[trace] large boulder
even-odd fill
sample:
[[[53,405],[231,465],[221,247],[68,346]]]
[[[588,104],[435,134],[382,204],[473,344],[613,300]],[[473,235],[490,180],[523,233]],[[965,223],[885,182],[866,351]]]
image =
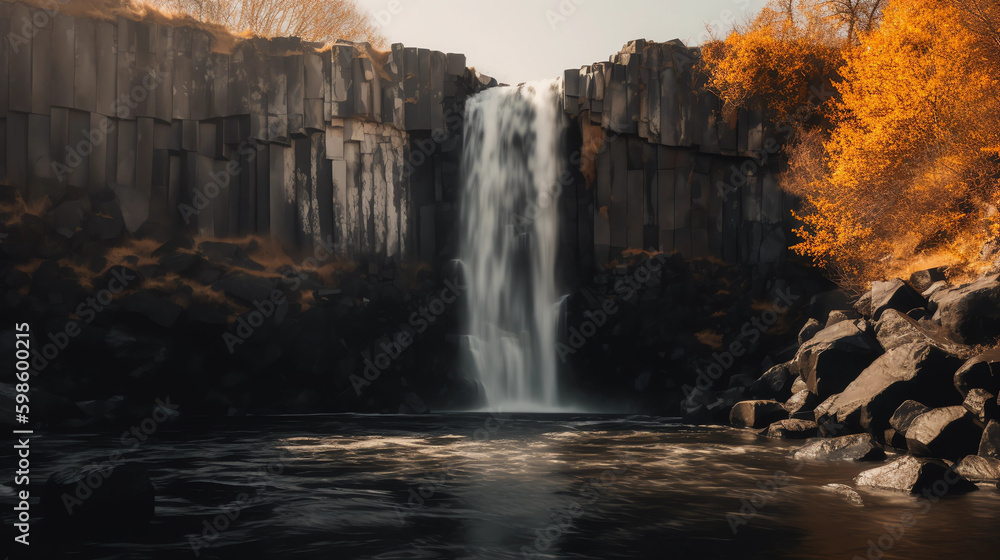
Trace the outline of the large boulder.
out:
[[[767,429],[766,436],[772,438],[797,439],[806,439],[818,436],[818,425],[813,421],[797,419],[786,419],[771,424]]]
[[[797,339],[799,345],[801,346],[810,340],[825,327],[818,321],[816,319],[810,318],[802,328],[799,333]]]
[[[909,284],[918,292],[923,293],[937,282],[946,280],[943,268],[939,267],[919,271],[912,273],[909,280]]]
[[[934,318],[947,328],[959,335],[966,344],[976,344],[992,342],[1000,332],[1000,275],[984,276],[973,283],[955,288],[939,290],[932,295],[932,301],[936,307]]]
[[[791,395],[791,387],[794,381],[795,377],[791,372],[788,364],[779,364],[771,368],[753,383],[750,389],[750,394],[754,399],[769,400],[787,400]]]
[[[882,448],[878,445],[870,434],[856,434],[825,439],[819,439],[811,441],[794,453],[793,458],[800,461],[806,460],[817,461],[824,460],[871,461],[882,461],[886,456]]]
[[[907,400],[900,405],[893,414],[889,421],[891,428],[904,437],[909,427],[917,417],[931,410],[930,408],[917,401],[911,400]]]
[[[133,527],[144,524],[154,516],[154,487],[144,466],[129,463],[115,466],[90,466],[58,472],[50,476],[43,488],[41,502],[46,520],[61,528],[84,531],[114,527]]]
[[[997,396],[982,389],[972,389],[965,398],[963,405],[974,417],[979,425],[985,427],[988,422],[1000,419],[1000,404],[998,404]]]
[[[884,466],[864,471],[855,478],[856,485],[888,490],[895,490],[918,494],[926,491],[939,496],[949,494],[958,494],[978,490],[976,486],[949,468],[943,461],[909,456],[905,456]]]
[[[825,416],[854,429],[862,429],[877,434],[890,427],[890,419],[904,401],[915,400],[934,406],[958,404],[958,396],[951,388],[950,377],[958,362],[933,346],[917,343],[912,343],[893,350],[880,357],[866,369],[839,394],[830,398],[817,408],[817,421],[823,421]]]
[[[970,359],[954,374],[954,385],[965,397],[972,388],[979,388],[995,394],[1000,393],[1000,349],[993,349]]]
[[[779,402],[771,400],[751,400],[738,403],[730,411],[730,425],[739,428],[750,428],[759,429],[764,428],[775,422],[788,418],[788,413]]]
[[[791,418],[814,419],[813,411],[820,402],[818,397],[806,389],[795,394],[785,402],[784,407]]]
[[[919,321],[904,313],[893,309],[886,309],[875,326],[876,338],[885,350],[889,351],[904,345],[916,342],[922,343],[937,347],[946,353],[966,360],[972,353],[972,349],[956,340],[948,330],[931,321]]]
[[[828,328],[845,321],[860,319],[860,314],[854,311],[835,310],[830,312],[826,322],[824,328]]]
[[[1000,459],[1000,422],[994,421],[990,421],[986,427],[981,438],[978,450],[978,454],[984,457]]]
[[[910,425],[906,433],[907,447],[915,455],[941,458],[956,461],[968,455],[977,453],[983,430],[977,425],[973,416],[963,406],[951,406],[932,410],[917,417]]]
[[[912,309],[926,306],[926,300],[903,280],[898,279],[886,282],[873,282],[872,287],[872,319],[878,321],[885,310],[892,309],[905,313]]]
[[[970,455],[961,460],[955,467],[955,471],[962,476],[967,479],[974,482],[1000,482],[1000,459],[990,458],[974,455]]]
[[[823,398],[843,390],[862,371],[871,364],[882,351],[877,341],[859,328],[858,321],[845,321],[823,330],[800,348],[791,365],[792,371],[804,379],[810,391]]]

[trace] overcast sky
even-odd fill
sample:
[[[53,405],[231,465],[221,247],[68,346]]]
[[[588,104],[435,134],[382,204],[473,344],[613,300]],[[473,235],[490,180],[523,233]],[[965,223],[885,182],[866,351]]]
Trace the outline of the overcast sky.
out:
[[[369,10],[390,43],[401,42],[408,46],[467,54],[468,65],[507,84],[561,76],[565,69],[578,67],[605,60],[630,40],[641,38],[664,42],[678,37],[689,44],[700,44],[704,39],[706,24],[721,32],[727,31],[733,21],[753,17],[767,0],[358,0],[358,5]]]

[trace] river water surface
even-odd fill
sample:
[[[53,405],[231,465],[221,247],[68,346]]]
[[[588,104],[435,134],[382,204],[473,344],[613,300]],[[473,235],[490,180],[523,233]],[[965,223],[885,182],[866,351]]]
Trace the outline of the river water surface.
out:
[[[830,484],[852,485],[852,478],[872,464],[791,462],[789,455],[801,443],[765,439],[733,429],[683,426],[656,418],[568,415],[480,414],[377,416],[347,415],[242,419],[194,431],[171,432],[169,424],[125,456],[148,466],[157,490],[156,518],[146,531],[104,542],[93,539],[56,545],[45,557],[94,558],[116,559],[235,558],[245,559],[660,558],[771,558],[1000,559],[1000,494],[994,487],[924,506],[918,498],[896,493],[830,488]],[[117,435],[38,435],[31,449],[40,482],[57,469],[104,461],[122,446]],[[910,527],[899,529],[909,513],[915,517]]]

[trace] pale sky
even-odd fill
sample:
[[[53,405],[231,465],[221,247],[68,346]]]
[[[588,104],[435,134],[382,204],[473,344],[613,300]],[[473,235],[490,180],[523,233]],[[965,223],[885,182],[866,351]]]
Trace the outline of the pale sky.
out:
[[[700,44],[705,38],[706,24],[724,35],[734,21],[741,21],[756,14],[768,0],[357,0],[359,6],[370,11],[381,31],[391,43],[400,42],[407,46],[467,54],[467,64],[505,84],[559,77],[565,69],[574,68],[605,60],[630,40],[642,38],[653,41],[667,41],[678,37],[690,45]]]

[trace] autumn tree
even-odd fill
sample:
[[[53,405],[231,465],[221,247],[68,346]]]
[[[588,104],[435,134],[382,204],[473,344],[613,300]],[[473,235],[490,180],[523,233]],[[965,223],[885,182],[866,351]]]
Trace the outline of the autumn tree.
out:
[[[321,42],[330,42],[338,40],[365,41],[377,47],[384,47],[386,42],[367,12],[359,8],[354,0],[147,0],[147,4],[155,8],[188,15],[198,20],[221,25],[237,33],[247,32],[265,37],[296,36],[308,41]]]
[[[993,35],[996,13],[969,12],[952,0],[930,0],[921,4],[894,0],[885,9],[884,19],[877,30],[860,33],[860,48],[852,50],[840,72],[843,79],[837,86],[840,96],[833,112],[834,129],[827,139],[820,133],[802,136],[792,150],[784,185],[804,198],[802,239],[794,249],[845,277],[862,282],[895,273],[907,262],[935,252],[958,264],[973,259],[991,231],[990,221],[996,214],[997,180],[1000,174],[997,149],[1000,144],[1000,64]],[[977,13],[987,17],[971,28]]]

